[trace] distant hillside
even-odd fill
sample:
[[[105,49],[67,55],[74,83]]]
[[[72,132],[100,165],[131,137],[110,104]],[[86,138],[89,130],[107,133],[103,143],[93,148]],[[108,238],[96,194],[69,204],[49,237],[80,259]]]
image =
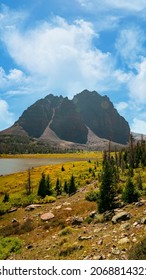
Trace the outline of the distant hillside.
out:
[[[111,140],[112,142],[126,145],[129,139],[130,129],[128,123],[123,117],[121,117],[107,96],[100,96],[96,91],[91,92],[85,89],[84,91],[74,96],[73,100],[69,100],[67,97],[57,96],[50,94],[43,99],[40,99],[23,112],[23,113],[13,126],[1,132],[0,135],[16,135],[34,138],[41,141],[49,142],[53,145],[73,146],[78,145],[85,145],[91,148],[96,145],[99,146],[97,142],[104,138],[103,141]]]

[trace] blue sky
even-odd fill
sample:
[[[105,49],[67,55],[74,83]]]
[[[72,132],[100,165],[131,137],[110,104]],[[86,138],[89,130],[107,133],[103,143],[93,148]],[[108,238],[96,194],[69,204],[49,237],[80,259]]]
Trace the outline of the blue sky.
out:
[[[50,93],[57,95],[69,96],[69,98],[85,89],[91,90],[95,90],[102,95],[107,95],[111,100],[118,111],[129,123],[132,131],[146,134],[146,19],[146,0],[91,0],[14,0],[2,0],[0,7],[0,130],[7,128],[17,120],[24,110],[34,102]]]

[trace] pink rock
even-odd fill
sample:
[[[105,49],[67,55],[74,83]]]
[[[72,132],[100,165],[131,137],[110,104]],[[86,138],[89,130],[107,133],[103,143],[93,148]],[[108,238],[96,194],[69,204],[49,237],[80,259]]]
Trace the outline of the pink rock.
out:
[[[53,213],[49,212],[41,215],[41,220],[46,221],[51,219],[55,217]]]

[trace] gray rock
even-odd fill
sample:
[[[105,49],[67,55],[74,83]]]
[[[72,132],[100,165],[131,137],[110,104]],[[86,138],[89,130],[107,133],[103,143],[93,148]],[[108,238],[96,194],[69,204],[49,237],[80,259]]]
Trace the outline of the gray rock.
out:
[[[140,207],[144,205],[144,201],[138,201],[140,202],[136,202],[135,205],[136,207]]]
[[[79,235],[78,240],[83,241],[84,240],[88,240],[92,239],[92,236],[80,236]]]
[[[18,208],[12,208],[7,211],[9,213],[11,213],[17,211]]]
[[[110,210],[108,211],[107,211],[103,213],[104,221],[108,221],[112,220],[112,219],[115,214],[114,210]]]
[[[120,250],[116,248],[113,248],[112,250],[112,254],[115,255],[120,255]]]
[[[91,217],[89,218],[94,218],[97,213],[97,211],[92,211],[89,216]]]
[[[144,218],[141,218],[140,223],[142,224],[146,224],[146,217],[142,217]]]
[[[120,230],[129,230],[130,228],[130,223],[127,222],[125,223],[120,226]]]
[[[100,239],[97,243],[98,245],[102,245],[103,243],[103,239]]]
[[[41,215],[41,219],[42,221],[46,221],[51,219],[55,217],[53,213],[49,212]]]
[[[41,207],[41,205],[39,204],[30,204],[32,205],[28,205],[25,209],[25,211],[30,211],[34,210],[39,207]]]
[[[114,224],[115,224],[119,222],[129,220],[131,217],[131,215],[125,211],[124,211],[122,212],[121,212],[117,214],[114,216],[113,215],[112,222]]]
[[[81,225],[83,222],[83,218],[81,217],[76,216],[78,217],[74,217],[72,221],[72,225]]]
[[[92,260],[93,259],[94,260],[103,260],[103,256],[101,255],[99,255],[95,256],[97,255],[93,256]]]

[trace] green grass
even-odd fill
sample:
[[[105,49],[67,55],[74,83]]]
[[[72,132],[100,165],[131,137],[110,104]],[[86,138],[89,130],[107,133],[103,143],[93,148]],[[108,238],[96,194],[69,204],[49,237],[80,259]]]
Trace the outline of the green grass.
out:
[[[13,253],[18,253],[20,250],[22,245],[22,241],[18,238],[10,237],[12,238],[7,237],[5,238],[0,238],[0,260],[5,260]]]

